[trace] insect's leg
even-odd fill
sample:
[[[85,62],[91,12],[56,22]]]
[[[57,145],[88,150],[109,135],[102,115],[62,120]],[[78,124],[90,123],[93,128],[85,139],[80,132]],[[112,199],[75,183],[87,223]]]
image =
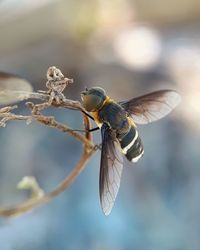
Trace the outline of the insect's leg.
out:
[[[99,127],[94,127],[96,128],[93,128],[89,130],[83,130],[73,129],[73,131],[80,132],[91,132],[95,131],[99,129]]]
[[[93,128],[87,131],[89,132],[93,132],[100,129],[98,128],[100,127],[97,127]]]
[[[94,118],[89,114],[83,110],[82,111],[83,113],[91,119],[94,120]]]

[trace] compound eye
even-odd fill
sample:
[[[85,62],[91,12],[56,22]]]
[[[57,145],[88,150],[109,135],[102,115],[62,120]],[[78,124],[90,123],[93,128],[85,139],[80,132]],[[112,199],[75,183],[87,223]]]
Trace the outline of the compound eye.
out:
[[[98,106],[100,102],[100,101],[99,97],[98,97],[94,95],[89,95],[85,94],[87,95],[82,94],[81,96],[83,103],[84,108],[89,112],[91,112],[95,110]]]

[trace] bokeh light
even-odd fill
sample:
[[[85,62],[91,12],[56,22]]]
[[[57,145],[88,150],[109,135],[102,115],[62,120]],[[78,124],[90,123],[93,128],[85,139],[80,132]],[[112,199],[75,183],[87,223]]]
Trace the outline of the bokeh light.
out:
[[[182,110],[181,115],[188,125],[193,128],[200,129],[200,108],[199,110],[200,104],[200,50],[197,46],[193,46],[190,44],[185,44],[179,43],[179,46],[172,50],[168,57],[167,62],[172,75],[177,82],[180,90],[183,96],[182,97],[183,101],[182,102]]]
[[[113,45],[116,53],[119,58],[120,62],[127,67],[137,70],[147,70],[155,66],[158,62],[162,48],[160,39],[157,33],[152,29],[148,27],[140,26],[135,25],[135,26],[129,28],[118,33],[115,38]]]

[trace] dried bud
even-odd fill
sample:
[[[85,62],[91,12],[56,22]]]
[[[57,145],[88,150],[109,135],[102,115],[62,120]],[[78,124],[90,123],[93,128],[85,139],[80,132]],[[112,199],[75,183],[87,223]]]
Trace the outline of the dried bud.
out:
[[[55,81],[64,79],[64,76],[60,70],[54,66],[52,66],[48,68],[47,73],[47,78],[48,80],[52,80]]]

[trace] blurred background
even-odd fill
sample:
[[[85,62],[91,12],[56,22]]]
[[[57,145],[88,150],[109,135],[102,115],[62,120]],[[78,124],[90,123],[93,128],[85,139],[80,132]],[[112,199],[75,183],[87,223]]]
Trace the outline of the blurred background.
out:
[[[80,91],[89,86],[102,86],[115,100],[124,100],[159,89],[170,88],[177,90],[182,95],[182,102],[174,112],[160,122],[138,127],[145,149],[144,157],[137,164],[133,165],[125,161],[120,191],[111,215],[106,218],[101,211],[98,192],[98,183],[100,152],[96,153],[92,158],[84,171],[68,190],[48,204],[18,218],[0,220],[0,250],[7,250],[123,250],[200,250],[200,238],[200,119],[200,1],[196,0],[92,0],[39,0],[30,1],[20,0],[0,0],[0,70],[15,73],[24,77],[32,83],[35,89],[45,89],[46,71],[49,66],[55,65],[68,77],[74,79],[75,83],[68,88],[65,94],[69,98],[80,100]],[[68,174],[80,157],[82,148],[79,142],[70,137],[52,129],[33,123],[28,126],[22,122],[10,122],[5,129],[0,128],[0,205],[5,206],[21,202],[27,198],[27,193],[16,189],[17,183],[26,175],[34,175],[45,191],[50,191]],[[82,124],[79,112],[63,110],[50,110],[48,114],[53,114],[61,121],[75,128],[81,128]],[[100,143],[100,132],[95,132],[94,140]],[[20,106],[20,113],[27,112],[23,102]]]

